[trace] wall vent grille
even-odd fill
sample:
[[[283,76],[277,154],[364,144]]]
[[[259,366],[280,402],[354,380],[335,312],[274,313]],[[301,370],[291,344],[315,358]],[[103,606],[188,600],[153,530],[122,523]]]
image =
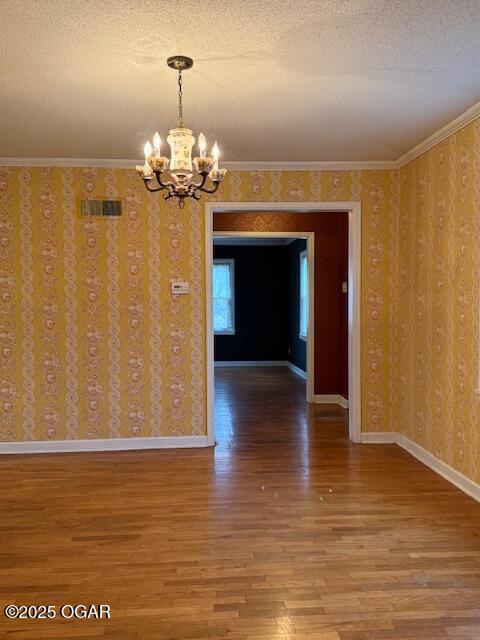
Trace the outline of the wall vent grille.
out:
[[[80,201],[80,217],[104,217],[106,218],[117,217],[122,217],[122,200],[91,199],[85,199]]]

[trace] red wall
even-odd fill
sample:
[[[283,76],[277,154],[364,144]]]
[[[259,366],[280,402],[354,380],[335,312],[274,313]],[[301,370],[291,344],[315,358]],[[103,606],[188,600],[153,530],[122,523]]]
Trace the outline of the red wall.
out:
[[[287,232],[292,231],[315,231],[315,394],[341,394],[348,399],[348,339],[347,294],[341,292],[341,282],[348,280],[348,213],[300,213],[264,212],[214,213],[214,231],[258,231],[262,232],[275,231]]]

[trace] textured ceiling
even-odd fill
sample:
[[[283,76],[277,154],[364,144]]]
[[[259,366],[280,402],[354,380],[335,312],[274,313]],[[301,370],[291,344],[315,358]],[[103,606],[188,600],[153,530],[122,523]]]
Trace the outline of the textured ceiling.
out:
[[[205,132],[208,140],[218,139],[225,161],[318,161],[393,160],[465,110],[480,98],[480,0],[239,0],[168,1],[147,0],[0,0],[0,106],[0,156],[82,158],[140,158],[144,140],[158,128],[163,138],[176,123],[176,77],[164,62],[169,55],[180,53],[195,58],[194,68],[185,74],[185,125]]]

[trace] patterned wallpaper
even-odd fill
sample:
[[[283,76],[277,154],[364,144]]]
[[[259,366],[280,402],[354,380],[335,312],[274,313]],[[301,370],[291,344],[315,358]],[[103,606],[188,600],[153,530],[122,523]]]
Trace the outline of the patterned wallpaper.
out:
[[[478,381],[478,337],[480,257],[480,119],[472,123],[407,165],[401,172],[401,203],[399,248],[398,345],[399,349],[397,389],[397,429],[444,461],[475,481],[480,483],[480,435]]]
[[[197,435],[206,433],[203,211],[202,202],[189,204],[184,210],[147,193],[133,170],[64,168],[1,168],[0,173],[0,439],[6,441]],[[395,415],[398,392],[393,375],[400,361],[396,341],[399,173],[386,171],[346,172],[230,172],[215,199],[235,201],[330,200],[361,200],[363,209],[362,285],[363,431],[388,430]],[[125,215],[120,219],[78,218],[78,198],[103,196],[123,198]],[[441,328],[445,339],[453,341],[462,303],[459,297],[451,318]],[[190,280],[191,295],[171,298],[170,279]],[[460,282],[461,272],[444,263],[445,287],[453,286],[446,275]],[[465,325],[463,332],[472,341],[473,326]],[[456,402],[455,416],[462,411],[462,404]],[[459,204],[462,196],[459,190],[454,196]],[[454,233],[462,234],[460,220]],[[410,240],[404,237],[403,254]],[[468,260],[460,255],[455,260]]]

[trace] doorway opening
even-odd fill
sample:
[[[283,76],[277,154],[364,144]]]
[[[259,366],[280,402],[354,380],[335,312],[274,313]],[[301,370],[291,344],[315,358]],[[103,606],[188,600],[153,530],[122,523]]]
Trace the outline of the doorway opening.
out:
[[[225,368],[244,368],[253,369],[279,367],[287,368],[304,382],[296,385],[304,388],[304,396],[307,402],[314,402],[314,283],[315,279],[314,258],[315,245],[313,232],[213,232],[212,291],[212,306],[215,371]],[[228,377],[227,372],[222,372],[223,377]]]
[[[234,213],[242,219],[244,229],[254,228],[254,232],[248,231],[238,232],[238,226],[231,229],[225,221],[219,223],[217,236],[226,236],[242,235],[246,237],[263,235],[268,237],[289,238],[301,230],[300,236],[307,237],[304,224],[322,219],[321,226],[339,218],[335,213],[344,213],[343,218],[346,222],[348,269],[345,282],[341,282],[347,313],[348,321],[345,332],[348,337],[348,393],[345,393],[349,403],[348,422],[349,438],[355,442],[360,442],[360,391],[361,387],[360,370],[360,282],[361,208],[359,202],[309,203],[262,203],[254,202],[222,203],[212,202],[206,204],[205,231],[206,246],[207,340],[207,419],[209,442],[215,444],[214,427],[214,346],[212,280],[214,241],[213,218],[215,213],[221,214],[216,220],[229,217],[228,213]],[[332,395],[319,389],[323,370],[318,365],[319,356],[314,352],[314,340],[308,340],[307,355],[310,350],[310,368],[315,361],[315,367],[310,377],[307,364],[307,379],[314,389],[307,394],[308,399],[313,398],[315,402],[334,402]],[[285,212],[303,214],[298,216],[289,217],[289,224],[279,225],[279,214]],[[315,340],[320,336],[318,322],[311,317],[312,310],[310,306],[309,315],[309,324],[314,326]],[[327,353],[322,354],[324,362],[330,362],[329,351],[329,342],[324,340]],[[312,244],[319,255],[318,247],[312,238]],[[325,254],[329,253],[328,242],[324,246]],[[320,381],[316,387],[314,376]],[[282,230],[272,233],[271,228]]]

